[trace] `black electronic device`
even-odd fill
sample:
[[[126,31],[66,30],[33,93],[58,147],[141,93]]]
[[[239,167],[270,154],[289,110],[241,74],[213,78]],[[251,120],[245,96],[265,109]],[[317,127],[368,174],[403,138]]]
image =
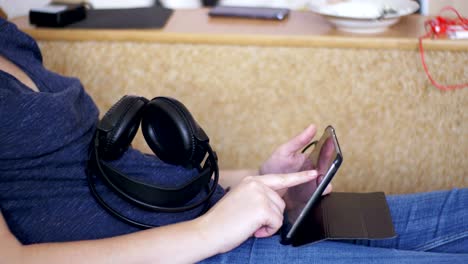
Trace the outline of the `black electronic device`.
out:
[[[216,17],[226,17],[249,18],[259,19],[278,20],[283,20],[287,18],[289,14],[289,9],[285,8],[278,8],[256,7],[234,6],[216,6],[209,10],[209,16]]]
[[[63,27],[70,24],[80,21],[86,18],[87,10],[86,4],[53,4],[38,8],[34,8],[29,11],[29,17],[30,23],[35,25],[39,27]]]
[[[331,181],[343,161],[343,157],[341,151],[333,126],[328,126],[319,140],[312,143],[303,150],[306,151],[313,145],[315,145],[305,162],[302,170],[317,170],[318,176],[316,181],[309,182],[290,188],[285,197],[286,206],[285,223],[282,229],[282,244],[291,244],[299,227],[306,218],[307,215],[320,200],[325,189]]]
[[[117,218],[131,225],[141,228],[149,228],[153,226],[129,218],[118,212],[106,203],[98,193],[95,186],[93,174],[98,176],[109,188],[129,202],[146,210],[166,212],[180,212],[190,210],[202,205],[207,205],[210,198],[216,190],[219,174],[216,155],[209,145],[209,138],[182,103],[173,98],[165,97],[158,97],[148,100],[142,97],[126,95],[113,105],[98,123],[94,139],[90,148],[90,156],[87,176],[90,190],[93,196],[104,209]],[[140,121],[144,138],[151,149],[162,161],[172,164],[198,169],[199,174],[190,181],[177,188],[167,188],[139,181],[128,176],[106,162],[117,159],[128,149],[140,126]],[[196,195],[202,192],[205,187],[207,193],[204,198],[192,203],[188,204]]]

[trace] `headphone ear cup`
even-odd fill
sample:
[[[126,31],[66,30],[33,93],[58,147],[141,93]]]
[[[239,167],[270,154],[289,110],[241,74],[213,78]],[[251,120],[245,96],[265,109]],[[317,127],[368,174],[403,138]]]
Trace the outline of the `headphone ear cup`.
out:
[[[143,110],[148,100],[142,97],[132,96],[125,95],[117,103],[113,105],[100,121],[97,127],[98,131],[97,135],[99,140],[98,149],[101,158],[105,160],[111,160],[119,158],[127,150],[136,134],[137,133]]]
[[[181,103],[175,99],[167,97],[156,97],[149,102],[145,108],[142,119],[142,131],[147,143],[154,153],[163,161],[171,164],[180,165],[187,167],[193,167],[199,165],[205,157],[207,144],[209,140],[206,134],[198,125],[186,107]]]

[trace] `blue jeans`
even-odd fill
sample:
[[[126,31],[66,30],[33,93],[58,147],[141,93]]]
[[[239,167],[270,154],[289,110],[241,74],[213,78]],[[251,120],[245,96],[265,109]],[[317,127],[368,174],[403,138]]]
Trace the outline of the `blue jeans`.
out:
[[[388,196],[387,199],[390,209],[395,229],[398,235],[396,238],[381,240],[327,241],[295,247],[281,245],[279,236],[260,239],[250,239],[237,248],[227,253],[215,256],[202,262],[203,263],[326,263],[396,263],[400,264],[409,263],[468,263],[468,189],[456,189],[449,191],[440,191],[428,193]]]

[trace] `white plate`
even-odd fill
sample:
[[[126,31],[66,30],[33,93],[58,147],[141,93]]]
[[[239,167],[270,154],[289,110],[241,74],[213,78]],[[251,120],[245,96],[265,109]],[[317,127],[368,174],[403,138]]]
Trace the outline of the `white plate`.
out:
[[[309,6],[310,10],[321,15],[340,30],[355,33],[379,33],[385,31],[392,25],[398,22],[401,17],[414,13],[419,8],[419,4],[412,0],[313,0]]]

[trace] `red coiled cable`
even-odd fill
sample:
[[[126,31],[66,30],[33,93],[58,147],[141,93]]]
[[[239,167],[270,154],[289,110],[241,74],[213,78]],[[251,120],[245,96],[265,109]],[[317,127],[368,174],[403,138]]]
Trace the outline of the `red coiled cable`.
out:
[[[443,85],[438,83],[431,75],[426,64],[424,53],[423,44],[423,39],[430,38],[430,37],[435,38],[439,37],[446,36],[448,32],[455,30],[457,28],[461,28],[464,30],[468,30],[468,19],[467,19],[460,15],[458,11],[454,8],[450,6],[442,8],[439,14],[443,13],[445,11],[452,11],[456,14],[457,18],[455,19],[446,18],[439,15],[436,18],[425,21],[424,25],[427,33],[419,38],[419,46],[420,54],[423,66],[426,74],[429,79],[434,86],[443,91],[459,89],[463,88],[468,87],[468,83],[459,84],[453,85]]]

